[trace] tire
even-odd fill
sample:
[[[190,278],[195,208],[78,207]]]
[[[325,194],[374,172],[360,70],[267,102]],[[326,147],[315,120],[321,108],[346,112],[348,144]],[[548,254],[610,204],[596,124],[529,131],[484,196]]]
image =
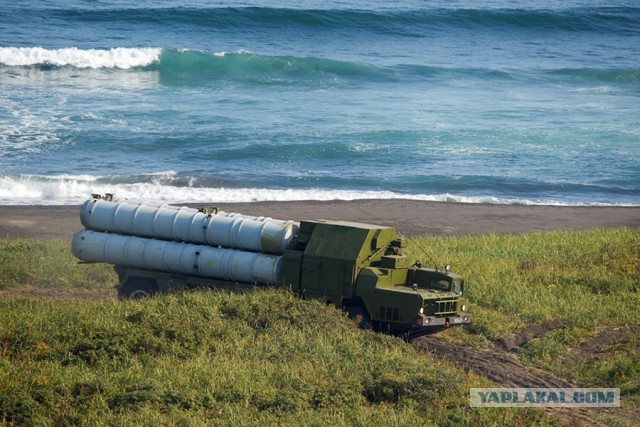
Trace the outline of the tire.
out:
[[[123,285],[119,294],[120,299],[137,299],[150,298],[159,291],[157,284],[154,280],[146,278],[130,277]]]
[[[349,318],[355,322],[357,322],[359,328],[364,329],[371,329],[371,319],[368,313],[365,308],[360,305],[345,305],[345,310],[347,313]]]

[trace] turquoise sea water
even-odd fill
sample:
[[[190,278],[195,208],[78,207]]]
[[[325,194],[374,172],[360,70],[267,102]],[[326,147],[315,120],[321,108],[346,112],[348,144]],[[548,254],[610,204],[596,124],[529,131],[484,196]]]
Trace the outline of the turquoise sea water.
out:
[[[69,204],[83,202],[91,193],[114,192],[122,197],[160,199],[172,202],[381,198],[396,198],[491,203],[608,205],[640,205],[640,5],[636,0],[529,2],[475,1],[314,1],[292,2],[79,0],[63,1],[24,0],[0,7],[0,204]]]

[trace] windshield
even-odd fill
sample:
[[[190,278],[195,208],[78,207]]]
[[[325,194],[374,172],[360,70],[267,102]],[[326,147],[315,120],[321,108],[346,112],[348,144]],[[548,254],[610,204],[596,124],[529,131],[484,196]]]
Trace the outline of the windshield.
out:
[[[449,290],[450,288],[450,282],[444,279],[431,278],[431,282],[430,287],[435,289],[444,290]]]

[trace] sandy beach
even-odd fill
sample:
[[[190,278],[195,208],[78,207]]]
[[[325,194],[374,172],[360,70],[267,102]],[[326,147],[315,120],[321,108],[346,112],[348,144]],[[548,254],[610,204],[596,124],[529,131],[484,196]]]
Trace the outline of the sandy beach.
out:
[[[277,218],[298,220],[309,219],[334,219],[379,224],[396,227],[404,236],[428,234],[437,235],[457,235],[495,233],[520,233],[534,231],[563,230],[581,230],[600,227],[606,228],[621,227],[640,228],[640,207],[570,207],[444,203],[409,200],[358,200],[353,201],[311,201],[238,203],[230,204],[203,203],[196,206],[215,206],[224,211]],[[79,219],[80,206],[0,206],[0,239],[8,239],[29,237],[33,238],[70,240],[74,233],[83,228]]]

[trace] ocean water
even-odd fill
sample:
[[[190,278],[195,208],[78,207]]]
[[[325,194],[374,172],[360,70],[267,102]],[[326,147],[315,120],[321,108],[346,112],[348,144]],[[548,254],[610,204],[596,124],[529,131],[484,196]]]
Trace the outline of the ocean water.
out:
[[[567,205],[640,205],[640,3],[636,0],[576,0],[513,2],[482,0],[386,1],[246,1],[20,0],[0,7],[0,204],[77,204],[95,193],[111,192],[123,197],[163,200],[177,203],[316,199],[401,198],[459,202]]]

